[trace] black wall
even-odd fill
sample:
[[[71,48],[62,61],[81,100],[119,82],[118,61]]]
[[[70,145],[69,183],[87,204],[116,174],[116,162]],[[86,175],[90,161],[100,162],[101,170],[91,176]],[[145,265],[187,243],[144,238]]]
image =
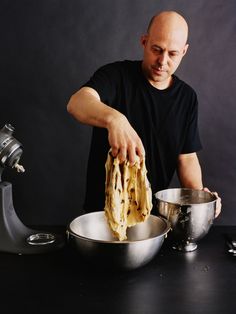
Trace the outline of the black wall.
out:
[[[199,155],[203,170],[204,184],[221,195],[223,200],[223,211],[221,217],[216,220],[215,224],[236,224],[236,161],[235,121],[236,117],[235,103],[236,93],[235,55],[236,45],[236,0],[163,1],[139,0],[50,0],[6,1],[0,0],[0,7],[0,109],[0,127],[9,122],[16,128],[15,137],[25,146],[21,161],[26,169],[25,174],[18,174],[9,168],[4,171],[4,179],[12,182],[15,209],[25,224],[66,224],[81,213],[85,188],[85,178],[91,128],[75,121],[66,111],[66,105],[70,97],[90,76],[99,66],[112,61],[126,59],[141,59],[142,51],[139,41],[140,35],[144,32],[151,16],[162,10],[176,10],[185,16],[190,26],[189,50],[177,73],[197,91],[199,99],[199,117],[200,131],[204,149]]]

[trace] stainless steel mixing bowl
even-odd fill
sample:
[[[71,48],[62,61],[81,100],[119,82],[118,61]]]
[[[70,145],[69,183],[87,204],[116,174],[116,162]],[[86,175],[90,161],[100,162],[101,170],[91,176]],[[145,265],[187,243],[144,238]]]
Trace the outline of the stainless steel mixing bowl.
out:
[[[114,238],[109,227],[103,210],[99,212],[94,212],[83,215],[76,218],[69,225],[67,232],[69,236],[69,240],[76,248],[83,258],[90,262],[94,263],[95,267],[102,266],[106,268],[129,270],[143,266],[153,259],[160,249],[167,233],[170,229],[170,224],[166,219],[152,215],[147,220],[127,229],[127,241],[119,241]]]
[[[208,232],[214,220],[216,207],[216,197],[212,193],[200,190],[187,189],[181,188],[175,188],[158,191],[155,195],[157,202],[157,210],[160,215],[170,221],[172,230],[169,234],[173,244],[173,248],[186,252],[195,250],[197,247],[197,241],[204,237]]]

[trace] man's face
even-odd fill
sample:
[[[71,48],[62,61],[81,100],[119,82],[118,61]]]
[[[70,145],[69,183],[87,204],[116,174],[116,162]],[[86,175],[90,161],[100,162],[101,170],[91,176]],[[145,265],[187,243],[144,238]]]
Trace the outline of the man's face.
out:
[[[160,31],[153,31],[149,34],[142,36],[141,41],[144,51],[142,66],[145,75],[151,84],[157,88],[164,89],[170,86],[172,79],[171,77],[178,67],[183,57],[187,50],[188,46],[182,39],[180,34],[177,32],[171,34],[166,32]]]

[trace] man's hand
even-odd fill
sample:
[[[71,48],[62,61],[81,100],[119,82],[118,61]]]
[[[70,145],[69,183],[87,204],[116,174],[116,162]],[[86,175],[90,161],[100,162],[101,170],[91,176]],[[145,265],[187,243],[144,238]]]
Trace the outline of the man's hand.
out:
[[[211,194],[215,195],[217,199],[216,206],[215,218],[219,216],[220,212],[221,212],[222,206],[221,198],[219,197],[217,192],[212,192],[206,187],[204,187],[203,190],[204,191],[210,192]]]
[[[83,87],[72,96],[67,106],[68,112],[74,116],[79,121],[83,123],[98,127],[102,127],[108,129],[108,140],[112,150],[113,157],[118,156],[120,162],[124,162],[127,157],[132,166],[135,162],[137,154],[142,160],[145,154],[145,151],[141,140],[124,115],[115,109],[103,103],[97,91],[89,87]]]
[[[117,116],[112,118],[107,127],[108,131],[108,140],[112,150],[113,157],[118,157],[121,163],[128,159],[132,166],[135,162],[137,154],[142,160],[145,154],[145,151],[142,142],[140,138],[136,132],[132,127],[127,119],[123,114],[119,113]]]

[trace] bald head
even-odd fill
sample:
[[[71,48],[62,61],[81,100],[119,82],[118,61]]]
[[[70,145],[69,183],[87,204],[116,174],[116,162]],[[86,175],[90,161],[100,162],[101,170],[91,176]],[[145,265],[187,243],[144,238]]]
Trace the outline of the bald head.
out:
[[[153,86],[160,89],[166,89],[172,82],[172,75],[177,69],[183,57],[186,53],[189,45],[187,44],[188,32],[188,25],[184,18],[176,12],[172,11],[165,11],[153,17],[150,23],[146,34],[141,37],[141,41],[144,51],[142,67],[144,74]]]
[[[182,40],[183,44],[186,44],[188,37],[188,26],[186,21],[181,15],[174,11],[164,11],[159,14],[155,15],[151,20],[148,27],[147,32],[149,34],[158,33],[162,33],[169,34],[169,36],[178,36],[178,38]]]

